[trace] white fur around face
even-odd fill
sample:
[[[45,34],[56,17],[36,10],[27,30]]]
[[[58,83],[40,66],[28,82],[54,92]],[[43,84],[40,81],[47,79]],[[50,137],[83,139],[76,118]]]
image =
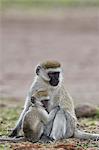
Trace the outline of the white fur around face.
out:
[[[50,79],[48,76],[48,75],[45,69],[42,68],[40,71],[40,75],[44,80],[49,81]]]
[[[60,72],[59,78],[59,82],[58,86],[61,85],[61,84],[63,80],[63,71],[60,67],[58,68],[50,68],[46,70],[47,74],[49,72]],[[57,86],[56,85],[56,87],[57,87]],[[54,86],[54,88],[55,88],[55,87]]]
[[[52,68],[46,69],[47,74],[49,72],[62,72],[62,70],[59,66],[58,68]]]
[[[40,71],[40,76],[39,74],[38,79],[40,77],[46,81],[50,81],[50,78],[48,76],[48,72],[60,72],[59,79],[59,84],[57,86],[53,86],[49,85],[50,86],[54,89],[61,85],[61,84],[63,80],[63,72],[61,68],[60,67],[58,68],[52,68],[46,69],[42,68]]]

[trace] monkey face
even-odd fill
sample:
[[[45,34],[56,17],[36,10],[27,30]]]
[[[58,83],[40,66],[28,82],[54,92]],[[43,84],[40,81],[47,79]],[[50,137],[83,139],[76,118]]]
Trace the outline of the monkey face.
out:
[[[48,72],[48,77],[49,75],[50,81],[49,82],[51,86],[57,86],[59,82],[59,78],[60,72]]]
[[[48,113],[48,105],[49,99],[44,99],[42,100],[38,99],[40,100],[36,99],[33,95],[31,98],[32,107],[33,106],[40,106],[44,107],[44,108]]]
[[[32,95],[31,100],[32,104],[35,104],[36,102],[36,98],[33,96]]]
[[[42,102],[37,99],[36,97],[32,96],[31,99],[32,106],[43,106]]]
[[[48,105],[49,99],[45,99],[47,100],[43,100],[40,102],[44,105],[43,106],[47,112],[48,110]]]
[[[36,74],[47,83],[48,83],[52,86],[57,86],[59,83],[60,82],[62,81],[62,69],[60,63],[56,62],[52,62],[54,61],[51,62],[47,62],[37,66],[36,70]]]
[[[44,91],[39,91],[33,94],[31,98],[32,107],[33,106],[37,106],[38,107],[39,106],[44,107],[45,110],[48,110],[48,103],[50,99],[49,94],[48,96],[48,91],[46,90]]]

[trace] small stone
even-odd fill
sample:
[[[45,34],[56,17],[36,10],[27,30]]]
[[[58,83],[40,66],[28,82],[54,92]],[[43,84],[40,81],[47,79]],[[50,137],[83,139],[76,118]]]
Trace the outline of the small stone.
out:
[[[81,104],[77,106],[76,105],[75,111],[76,115],[78,118],[85,117],[91,117],[95,116],[97,111],[97,107],[93,106],[89,104]]]
[[[6,107],[6,104],[0,104],[0,108]]]

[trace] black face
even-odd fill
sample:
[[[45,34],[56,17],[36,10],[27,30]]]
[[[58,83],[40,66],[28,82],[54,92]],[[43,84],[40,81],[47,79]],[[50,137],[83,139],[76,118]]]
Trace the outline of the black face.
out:
[[[60,72],[48,72],[48,75],[50,79],[49,83],[51,84],[49,85],[56,86],[57,86],[59,82],[59,76]]]
[[[47,112],[48,110],[48,104],[49,100],[43,100],[41,101],[43,105],[43,106]]]

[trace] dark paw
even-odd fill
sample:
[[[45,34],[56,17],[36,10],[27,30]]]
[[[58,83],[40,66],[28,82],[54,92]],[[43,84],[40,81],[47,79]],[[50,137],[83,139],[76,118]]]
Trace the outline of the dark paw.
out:
[[[15,128],[9,136],[10,137],[16,137],[17,135],[17,130]]]

